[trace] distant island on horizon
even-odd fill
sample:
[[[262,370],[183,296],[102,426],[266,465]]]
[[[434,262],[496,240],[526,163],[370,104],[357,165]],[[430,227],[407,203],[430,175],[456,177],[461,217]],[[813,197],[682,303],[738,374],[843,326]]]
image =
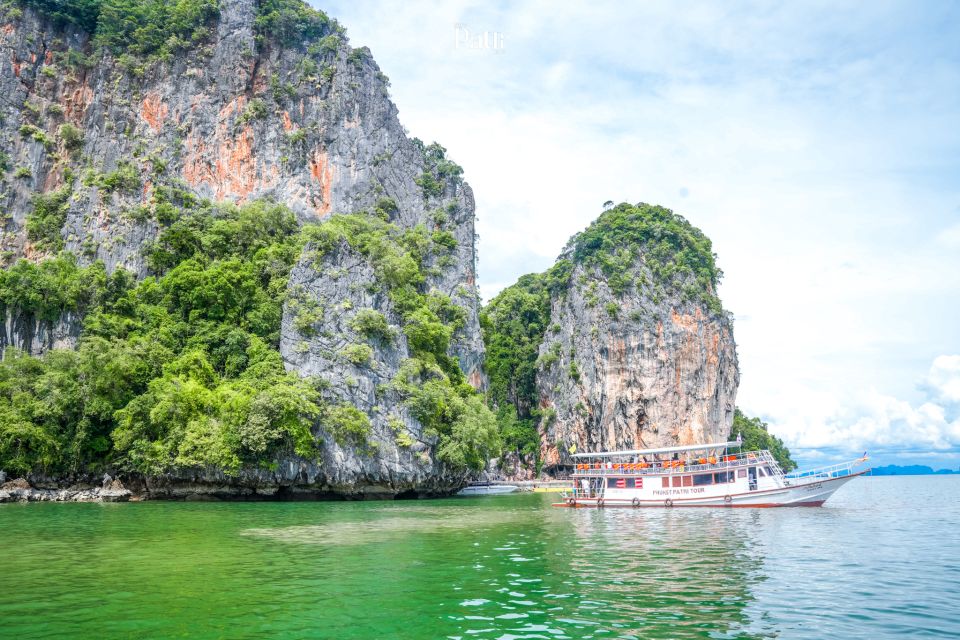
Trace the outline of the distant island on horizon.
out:
[[[925,465],[907,465],[903,466],[897,465],[885,465],[887,466],[875,467],[870,471],[870,475],[877,476],[917,475],[960,475],[960,471],[949,469],[934,470],[930,467]]]

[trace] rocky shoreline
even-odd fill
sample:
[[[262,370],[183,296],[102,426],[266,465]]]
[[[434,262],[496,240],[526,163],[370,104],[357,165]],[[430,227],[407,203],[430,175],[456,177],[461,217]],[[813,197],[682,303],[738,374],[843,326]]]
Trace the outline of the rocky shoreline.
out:
[[[115,478],[106,473],[101,481],[89,477],[69,478],[21,477],[8,481],[0,471],[0,503],[53,502],[133,502],[151,500],[184,501],[378,500],[432,498],[450,496],[466,484],[466,480],[452,484],[438,483],[425,483],[417,486],[377,484],[366,484],[349,488],[314,482],[289,483],[250,478],[211,477],[202,473],[195,475],[145,477],[136,475]]]
[[[202,470],[181,470],[181,473],[147,477],[136,474],[103,475],[100,479],[88,475],[52,477],[30,475],[9,480],[4,472],[0,470],[0,503],[53,502],[135,502],[151,500],[180,501],[378,500],[434,498],[452,496],[470,480],[466,477],[446,478],[444,482],[401,483],[395,484],[371,483],[352,486],[332,485],[319,479],[294,481],[279,479],[268,473],[231,477]],[[479,476],[478,480],[518,483],[534,486],[550,484],[554,478],[535,476],[531,471],[513,463],[505,468],[490,468]]]
[[[117,479],[106,481],[100,486],[94,486],[83,484],[73,484],[64,488],[34,487],[25,478],[18,478],[0,485],[0,503],[51,502],[126,502],[136,498],[133,493],[129,490]]]

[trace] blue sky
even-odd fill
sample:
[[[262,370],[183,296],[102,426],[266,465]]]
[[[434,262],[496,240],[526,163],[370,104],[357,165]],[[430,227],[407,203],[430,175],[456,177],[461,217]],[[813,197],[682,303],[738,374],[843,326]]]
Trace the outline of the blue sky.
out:
[[[410,134],[445,145],[476,192],[479,236],[479,283],[486,299],[523,274],[548,268],[568,238],[600,214],[604,200],[658,203],[683,214],[711,237],[725,275],[720,294],[734,316],[741,367],[740,407],[766,421],[808,462],[870,450],[883,462],[903,461],[960,467],[960,5],[953,3],[837,3],[742,4],[654,2],[368,2],[317,3],[346,26],[353,46],[368,46],[392,83],[391,95]],[[457,43],[456,24],[472,33],[501,33],[502,50],[472,49]]]

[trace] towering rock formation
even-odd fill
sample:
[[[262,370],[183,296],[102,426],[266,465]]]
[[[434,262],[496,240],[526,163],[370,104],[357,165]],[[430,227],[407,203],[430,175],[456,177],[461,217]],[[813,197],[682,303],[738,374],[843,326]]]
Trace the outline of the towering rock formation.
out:
[[[261,9],[257,0],[220,0],[219,11],[209,22],[210,35],[195,46],[183,48],[166,63],[113,55],[92,45],[90,35],[73,23],[60,24],[32,6],[49,4],[42,0],[4,5],[0,44],[8,54],[0,59],[0,87],[3,116],[0,131],[6,167],[1,205],[6,217],[0,247],[7,262],[22,256],[36,259],[61,246],[88,261],[103,260],[109,271],[121,265],[141,276],[148,275],[142,248],[158,235],[158,220],[139,214],[139,207],[150,206],[157,187],[181,188],[200,198],[241,203],[266,197],[290,207],[305,222],[372,208],[381,197],[394,199],[393,221],[404,227],[430,222],[429,213],[443,207],[453,213],[449,226],[458,241],[452,257],[432,284],[448,293],[468,311],[468,327],[457,347],[466,371],[479,382],[482,345],[478,329],[475,289],[474,204],[472,190],[454,173],[437,176],[437,162],[445,162],[441,146],[430,149],[406,136],[388,94],[389,83],[366,48],[351,48],[340,25],[324,17],[306,34],[293,35],[256,28]],[[26,223],[37,194],[60,190],[66,190],[66,217],[51,243],[29,238]],[[38,352],[61,343],[54,338],[70,331],[19,330],[9,322],[5,342]],[[423,175],[437,178],[424,184]]]
[[[22,258],[38,262],[65,249],[86,265],[101,260],[108,274],[122,267],[141,278],[154,274],[146,254],[171,221],[165,220],[166,204],[206,200],[241,204],[265,198],[289,207],[301,223],[319,222],[334,214],[376,210],[399,230],[423,229],[427,236],[441,233],[442,250],[424,250],[422,292],[446,295],[460,314],[449,350],[475,388],[485,384],[476,292],[473,194],[441,147],[407,137],[388,96],[388,81],[365,48],[350,48],[341,26],[297,0],[202,0],[179,4],[192,12],[157,26],[136,15],[108,24],[86,10],[99,4],[25,0],[0,7],[0,112],[3,229],[0,250],[7,266]],[[364,445],[337,443],[318,426],[323,449],[316,462],[289,456],[229,476],[216,469],[183,469],[152,480],[172,492],[205,489],[229,492],[240,486],[271,492],[282,486],[322,492],[396,494],[411,490],[444,492],[461,484],[465,475],[437,462],[435,440],[404,407],[399,395],[384,388],[410,353],[388,296],[378,287],[372,261],[344,244],[321,256],[310,245],[293,268],[278,345],[288,370],[325,380],[324,399],[352,403],[371,418],[373,433]],[[5,321],[0,347],[13,346],[34,354],[77,345],[84,311],[65,307],[54,318],[0,299]],[[399,337],[393,342],[372,343],[370,358],[349,360],[336,354],[359,339],[350,322],[361,309],[380,310]],[[307,331],[297,320],[296,301],[335,309]],[[149,44],[159,27],[164,36]]]
[[[596,451],[654,447],[705,442],[726,437],[732,424],[739,375],[731,321],[716,297],[717,271],[709,240],[678,215],[660,207],[624,204],[607,211],[589,229],[573,237],[553,268],[541,276],[528,276],[493,300],[485,312],[493,392],[501,404],[515,404],[520,418],[535,421],[540,459],[547,468],[570,462],[570,451]],[[504,336],[526,311],[523,327],[534,327],[529,335],[507,339],[521,351],[526,340],[536,348],[527,351],[527,363],[518,361],[502,366]]]

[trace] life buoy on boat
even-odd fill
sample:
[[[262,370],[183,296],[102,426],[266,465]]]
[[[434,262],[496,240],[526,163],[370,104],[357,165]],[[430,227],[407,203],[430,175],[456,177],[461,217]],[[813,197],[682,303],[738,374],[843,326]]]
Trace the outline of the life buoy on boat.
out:
[[[632,501],[632,505],[635,509],[636,508],[640,506],[640,501],[638,497],[634,497]]]
[[[570,498],[568,498],[567,503],[569,506],[574,507],[576,506],[576,499],[572,497]]]
[[[732,496],[728,494],[724,498],[724,502],[728,505],[730,505],[732,502]]]
[[[669,498],[665,500],[664,505],[665,507],[669,508],[673,506],[673,501]]]

